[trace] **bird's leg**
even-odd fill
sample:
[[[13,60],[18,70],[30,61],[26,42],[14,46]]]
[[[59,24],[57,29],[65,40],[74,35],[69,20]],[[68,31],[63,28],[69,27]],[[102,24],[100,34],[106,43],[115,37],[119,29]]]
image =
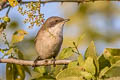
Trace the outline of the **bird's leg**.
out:
[[[57,67],[56,66],[55,62],[56,60],[54,56],[52,60],[53,62],[53,67]]]
[[[34,63],[33,67],[36,67],[37,61],[42,60],[39,55],[34,61]]]

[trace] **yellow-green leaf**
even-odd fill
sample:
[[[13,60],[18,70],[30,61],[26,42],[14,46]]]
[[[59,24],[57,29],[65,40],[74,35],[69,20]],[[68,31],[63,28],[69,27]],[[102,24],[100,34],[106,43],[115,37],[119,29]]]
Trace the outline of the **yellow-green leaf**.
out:
[[[70,48],[64,48],[61,52],[57,58],[59,59],[63,59],[68,58],[73,55],[72,48],[68,47]]]
[[[87,60],[87,57],[92,57],[95,63],[96,69],[98,71],[96,71],[98,75],[99,71],[99,64],[97,59],[97,55],[96,48],[93,41],[92,41],[87,49],[85,53],[85,57]]]
[[[5,55],[8,55],[12,53],[13,52],[13,48],[12,48],[8,50],[6,54],[5,52]]]
[[[23,30],[18,30],[15,32],[14,33],[12,37],[12,41],[11,42],[12,44],[17,43],[23,40],[25,35],[27,34],[27,32]]]
[[[68,64],[68,68],[79,66],[77,64],[79,63],[77,61],[73,61]]]
[[[105,49],[103,54],[106,59],[110,61],[111,64],[115,64],[119,59],[120,61],[120,49],[111,48],[107,48]]]
[[[13,64],[11,64],[7,63],[6,66],[6,80],[14,80],[14,68]]]
[[[13,74],[16,74],[15,79],[16,80],[24,80],[25,76],[25,74],[23,66],[19,65],[15,65],[16,67],[16,73]]]
[[[99,69],[100,71],[106,67],[110,67],[111,65],[109,61],[109,60],[106,59],[103,54],[102,55],[98,57],[99,67]]]
[[[72,80],[73,78],[77,79],[80,79],[81,80],[82,77],[80,71],[81,73],[81,68],[79,67],[71,67],[73,68],[69,68],[65,69],[59,73],[56,77],[57,80],[69,80],[67,79]]]
[[[108,77],[120,77],[120,60],[118,61],[114,64],[106,71],[105,75]]]
[[[13,7],[17,6],[18,5],[18,1],[16,0],[8,0],[10,5]]]
[[[78,61],[80,66],[82,66],[84,64],[84,60],[82,55],[80,54],[78,57]]]
[[[85,62],[83,66],[85,70],[93,75],[95,75],[96,71],[95,64],[94,66],[93,58],[92,57],[88,57],[85,61]]]
[[[109,69],[109,67],[106,67],[104,68],[100,71],[99,78],[101,78],[106,75],[105,74]]]

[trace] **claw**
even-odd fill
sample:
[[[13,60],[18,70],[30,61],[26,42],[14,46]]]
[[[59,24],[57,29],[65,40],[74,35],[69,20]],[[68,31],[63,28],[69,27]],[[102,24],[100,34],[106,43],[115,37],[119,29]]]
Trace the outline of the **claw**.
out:
[[[55,61],[57,60],[53,57],[52,62],[53,60],[53,67],[56,67]]]
[[[34,63],[32,67],[36,67],[37,65],[36,66],[37,62],[37,61],[41,60],[39,55],[34,61]]]

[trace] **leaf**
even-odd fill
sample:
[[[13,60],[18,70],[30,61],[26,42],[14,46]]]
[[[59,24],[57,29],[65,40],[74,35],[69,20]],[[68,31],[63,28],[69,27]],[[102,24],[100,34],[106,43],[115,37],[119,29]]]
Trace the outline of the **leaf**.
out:
[[[2,49],[0,49],[0,52],[3,53],[4,53],[4,50]]]
[[[18,1],[16,0],[8,0],[10,5],[13,7],[17,6],[18,5]]]
[[[110,53],[112,56],[120,56],[120,49],[112,48],[106,48]]]
[[[59,56],[56,58],[60,59],[64,59],[68,58],[73,55],[72,48],[70,47],[68,48],[64,48],[61,52]]]
[[[57,80],[55,78],[49,75],[44,75],[46,76],[41,76],[38,78],[34,78],[31,80]]]
[[[77,61],[73,61],[68,64],[68,68],[79,66],[77,64],[79,63]]]
[[[102,77],[106,75],[104,74],[108,71],[109,67],[106,67],[104,68],[100,71],[99,78],[103,78]]]
[[[93,77],[90,73],[83,71],[82,71],[81,67],[77,66],[75,67],[73,67],[65,69],[59,73],[56,77],[57,80],[83,80],[87,79],[87,80],[91,80]],[[85,79],[83,79],[84,76]],[[90,79],[88,79],[88,78],[89,78]]]
[[[108,71],[106,71],[105,75],[108,77],[120,77],[120,60],[118,61],[110,67]]]
[[[15,80],[24,80],[25,78],[25,74],[23,66],[19,65],[15,65],[16,67],[16,73],[13,74],[16,75],[15,78]]]
[[[15,34],[13,34],[11,43],[14,44],[19,42],[23,40],[24,36],[28,33],[26,31],[22,30],[17,30],[17,31],[13,33]]]
[[[55,69],[54,67],[52,68],[54,72],[53,73],[55,76],[61,71],[63,70],[64,66],[65,65],[56,65]]]
[[[72,80],[73,78],[77,79],[77,78],[81,80],[81,76],[82,78],[80,71],[81,73],[81,68],[79,67],[71,67],[73,68],[69,68],[65,69],[59,73],[56,77],[57,80],[69,80],[67,79]]]
[[[4,54],[7,55],[8,55],[12,53],[13,52],[13,48],[10,48],[7,52],[7,53]]]
[[[17,54],[19,59],[24,59],[23,54],[19,49],[15,48],[14,49]]]
[[[111,64],[115,64],[119,59],[120,61],[120,49],[107,48],[103,51],[105,52],[103,53],[105,58],[110,61]]]
[[[41,67],[36,67],[35,66],[34,71],[39,73],[43,75],[46,71],[45,68],[45,66],[39,66]]]
[[[97,54],[95,46],[93,41],[92,41],[87,49],[85,53],[85,56],[86,60],[88,56],[89,57],[93,58],[93,59],[95,63],[96,69],[97,71],[95,72],[99,73],[99,64],[97,58]]]
[[[93,77],[93,75],[91,73],[83,71],[81,71],[81,74],[85,79],[90,80],[94,80]]]
[[[6,66],[6,80],[14,80],[14,69],[13,71],[14,67],[13,64],[11,64],[7,63]]]
[[[85,70],[93,75],[95,75],[96,70],[93,60],[93,58],[89,57],[85,60],[85,62],[83,66]]]
[[[82,55],[80,54],[78,57],[78,62],[81,67],[84,63],[84,60]]]
[[[103,54],[102,55],[98,57],[99,67],[100,72],[102,69],[106,67],[110,67],[111,65],[109,61],[105,58]]]
[[[24,80],[25,76],[25,73],[22,66],[21,65],[9,64],[7,62],[6,69],[6,80]]]

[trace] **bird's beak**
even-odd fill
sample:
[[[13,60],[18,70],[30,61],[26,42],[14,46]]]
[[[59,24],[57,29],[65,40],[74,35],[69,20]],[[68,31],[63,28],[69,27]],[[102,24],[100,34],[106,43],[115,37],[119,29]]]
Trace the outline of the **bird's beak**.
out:
[[[66,22],[70,21],[70,19],[64,19],[65,23]]]

